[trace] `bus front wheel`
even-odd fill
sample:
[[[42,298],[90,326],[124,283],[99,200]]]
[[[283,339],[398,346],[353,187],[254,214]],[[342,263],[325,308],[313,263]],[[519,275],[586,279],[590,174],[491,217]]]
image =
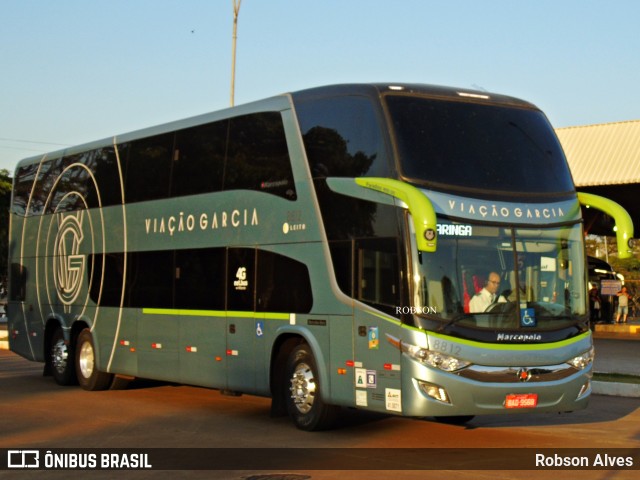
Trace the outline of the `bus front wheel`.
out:
[[[334,406],[326,404],[322,398],[317,366],[312,352],[308,344],[300,344],[292,351],[289,357],[286,370],[289,381],[285,383],[285,395],[288,412],[297,428],[308,431],[323,430],[329,428],[333,425],[338,409]]]
[[[76,369],[78,381],[80,385],[83,389],[91,391],[104,390],[110,387],[112,380],[112,375],[98,370],[95,361],[95,349],[91,332],[88,328],[81,331],[78,337],[76,349]]]

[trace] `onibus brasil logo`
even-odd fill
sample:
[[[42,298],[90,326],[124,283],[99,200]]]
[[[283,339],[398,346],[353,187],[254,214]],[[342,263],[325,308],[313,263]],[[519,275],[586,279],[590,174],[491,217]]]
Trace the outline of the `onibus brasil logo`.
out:
[[[58,215],[58,232],[56,236],[54,246],[53,269],[54,280],[59,299],[65,306],[65,310],[68,311],[77,298],[80,292],[85,269],[86,256],[79,253],[84,236],[82,226],[85,212],[81,210],[75,214],[63,215]]]

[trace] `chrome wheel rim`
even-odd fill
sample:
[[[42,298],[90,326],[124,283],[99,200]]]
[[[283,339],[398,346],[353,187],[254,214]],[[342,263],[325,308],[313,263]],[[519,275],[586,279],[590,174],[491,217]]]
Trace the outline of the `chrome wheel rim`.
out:
[[[68,348],[63,339],[59,339],[53,346],[52,351],[52,364],[55,369],[58,373],[63,374],[66,370],[69,359],[69,352]]]
[[[95,363],[95,358],[93,349],[91,343],[87,341],[83,343],[80,349],[78,359],[78,365],[80,369],[81,373],[84,378],[90,378],[93,372]]]
[[[312,409],[316,393],[317,393],[317,386],[311,367],[305,363],[299,363],[296,367],[291,379],[291,385],[290,389],[292,398],[296,407],[300,413],[306,414]]]

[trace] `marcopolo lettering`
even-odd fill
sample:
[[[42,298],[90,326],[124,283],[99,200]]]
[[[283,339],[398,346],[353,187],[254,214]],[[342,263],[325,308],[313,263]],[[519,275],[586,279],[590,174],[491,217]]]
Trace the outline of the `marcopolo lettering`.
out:
[[[536,342],[542,340],[542,334],[512,334],[498,333],[497,336],[497,341],[512,342]]]

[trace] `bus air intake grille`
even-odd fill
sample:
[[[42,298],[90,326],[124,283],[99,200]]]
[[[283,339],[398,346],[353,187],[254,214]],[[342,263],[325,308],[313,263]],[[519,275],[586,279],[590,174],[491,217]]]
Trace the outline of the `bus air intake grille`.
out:
[[[557,364],[559,365],[524,367],[498,367],[474,365],[460,371],[456,373],[461,377],[481,382],[490,383],[530,383],[555,381],[566,378],[578,372],[577,369],[566,364]]]

